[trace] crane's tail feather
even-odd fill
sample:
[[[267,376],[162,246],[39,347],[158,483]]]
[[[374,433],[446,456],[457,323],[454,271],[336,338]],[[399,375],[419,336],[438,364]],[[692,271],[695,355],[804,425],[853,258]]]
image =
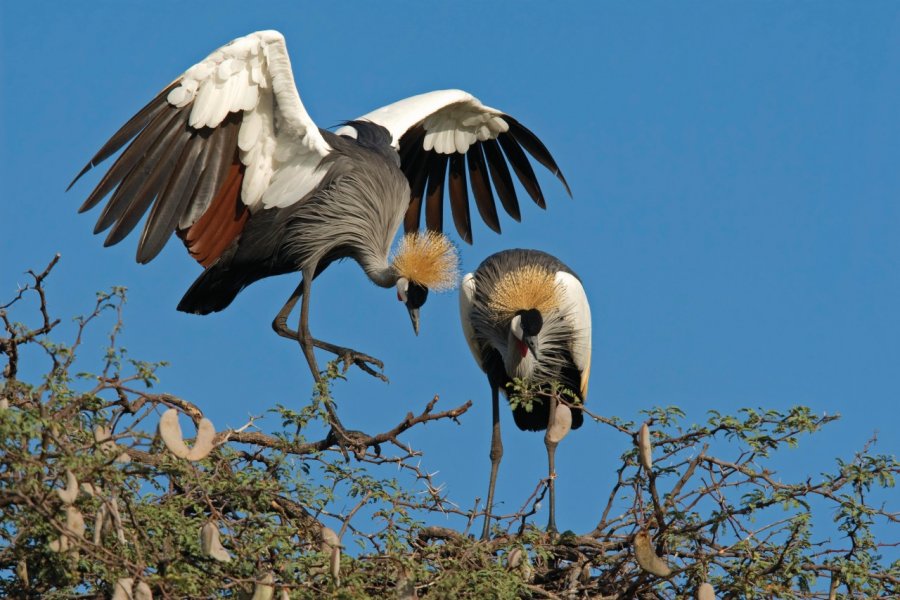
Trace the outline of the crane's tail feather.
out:
[[[203,315],[223,310],[229,305],[243,288],[257,280],[259,276],[253,276],[249,271],[222,266],[221,262],[217,262],[206,269],[194,282],[178,304],[177,309],[183,312]]]

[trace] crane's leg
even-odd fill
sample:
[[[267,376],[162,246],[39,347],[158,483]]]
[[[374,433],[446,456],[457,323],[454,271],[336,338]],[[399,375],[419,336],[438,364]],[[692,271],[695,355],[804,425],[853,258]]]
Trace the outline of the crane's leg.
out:
[[[547,433],[545,436],[545,445],[547,449],[548,457],[548,465],[549,473],[548,477],[549,497],[549,519],[547,527],[548,533],[556,533],[557,529],[555,519],[555,481],[556,477],[555,466],[555,452],[558,445],[558,441],[550,438],[551,428],[554,422],[558,399],[552,395],[546,400],[550,403],[549,417],[547,428]]]
[[[306,358],[313,376],[317,383],[321,383],[321,377],[317,364],[313,348],[313,340],[308,327],[309,307],[311,292],[312,277],[305,272],[300,285],[302,300],[301,304],[300,321],[296,338],[299,342]]]
[[[337,347],[315,339],[311,336],[308,325],[309,311],[309,302],[311,294],[312,273],[304,272],[303,279],[273,321],[273,329],[280,335],[299,342],[306,358],[312,374],[317,384],[321,386],[322,380],[314,353],[313,346],[330,350]],[[350,460],[346,448],[350,447],[359,460],[365,454],[366,446],[359,443],[370,437],[362,432],[349,430],[344,427],[337,415],[333,405],[329,398],[325,398],[324,403],[332,429],[328,438],[338,445],[345,458]],[[288,316],[302,297],[300,320],[298,331],[289,330],[286,323]],[[376,455],[380,454],[380,446],[374,444]]]
[[[309,336],[314,346],[332,353],[341,358],[344,363],[344,373],[349,368],[350,364],[354,364],[362,370],[377,378],[387,381],[386,377],[372,368],[369,364],[383,371],[383,362],[371,356],[315,339]],[[287,326],[287,320],[300,298],[304,296],[304,289],[307,278],[305,277],[276,316],[272,324],[273,329],[279,336],[296,341],[300,339],[300,331],[294,331]]]
[[[487,498],[482,536],[481,540],[487,540],[489,537],[491,512],[493,507],[493,501],[496,479],[500,463],[503,453],[503,448],[501,436],[499,406],[499,388],[492,383],[492,432],[490,453],[491,465],[491,469],[489,486]]]
[[[305,282],[305,277],[300,283],[280,310],[273,321],[272,326],[274,331],[280,336],[298,341],[298,332],[289,329],[287,325],[287,320],[303,293],[303,289]]]
[[[300,344],[309,365],[312,374],[320,390],[325,389],[322,385],[322,380],[313,349],[316,341],[310,334],[308,323],[313,270],[304,271],[304,278],[292,297],[292,302],[296,303],[296,297],[302,296],[299,327],[295,338]],[[360,438],[364,439],[370,436],[358,431],[350,432],[345,428],[338,417],[333,404],[330,398],[325,397],[323,401],[332,429],[329,437],[338,444],[344,456],[348,461],[347,447],[349,446],[359,458],[364,455],[366,446],[359,446]],[[288,315],[293,306],[286,311]]]

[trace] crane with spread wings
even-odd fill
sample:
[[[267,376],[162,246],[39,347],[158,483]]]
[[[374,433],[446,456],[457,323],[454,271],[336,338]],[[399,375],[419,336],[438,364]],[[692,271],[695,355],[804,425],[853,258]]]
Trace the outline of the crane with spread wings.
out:
[[[80,212],[92,209],[108,196],[93,232],[109,231],[104,245],[118,244],[147,214],[137,245],[137,262],[151,262],[175,232],[194,259],[205,268],[178,305],[180,311],[205,315],[226,308],[243,288],[268,276],[299,272],[303,279],[272,323],[278,334],[299,341],[315,378],[319,378],[314,346],[333,353],[374,375],[382,362],[368,355],[311,337],[308,324],[311,283],[332,261],[353,258],[377,286],[395,288],[418,334],[420,310],[430,289],[453,288],[459,273],[455,247],[442,233],[445,186],[456,231],[466,243],[472,240],[468,187],[483,221],[494,231],[501,231],[493,192],[512,219],[520,220],[520,211],[510,167],[533,200],[543,208],[545,200],[526,152],[556,175],[568,191],[568,184],[544,144],[517,120],[460,90],[443,90],[410,97],[352,120],[333,132],[317,127],[304,107],[294,81],[284,37],[277,31],[261,31],[236,39],[188,69],[119,129],[71,183],[125,147],[80,208]],[[299,328],[295,332],[287,326],[287,318],[302,298]],[[392,258],[390,248],[402,224],[406,232]],[[424,208],[425,231],[419,231]]]

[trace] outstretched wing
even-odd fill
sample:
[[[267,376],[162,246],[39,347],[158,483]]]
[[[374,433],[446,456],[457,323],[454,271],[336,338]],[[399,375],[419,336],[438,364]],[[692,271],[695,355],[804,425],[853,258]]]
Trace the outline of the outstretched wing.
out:
[[[576,367],[580,373],[580,390],[582,399],[586,400],[590,375],[591,357],[591,316],[590,309],[584,289],[578,278],[570,273],[561,271],[556,274],[556,281],[562,292],[563,299],[562,304],[566,317],[570,322],[575,333],[572,343],[572,356]]]
[[[500,225],[491,184],[507,213],[518,222],[521,218],[518,201],[507,161],[530,196],[540,207],[545,208],[544,196],[525,151],[557,176],[571,195],[567,182],[549,151],[533,133],[509,115],[484,105],[469,93],[459,90],[441,90],[411,97],[381,108],[359,118],[379,124],[390,131],[401,158],[401,167],[411,185],[411,202],[404,221],[406,232],[419,229],[423,202],[427,229],[439,231],[443,230],[443,201],[445,182],[449,192],[451,210],[457,231],[462,239],[471,244],[472,236],[466,171],[479,214],[489,227],[499,233]],[[353,135],[352,123],[338,130],[338,134]]]
[[[260,207],[282,207],[295,203],[318,185],[325,173],[318,166],[331,149],[304,108],[295,85],[283,35],[275,31],[260,31],[232,41],[186,71],[127,122],[88,163],[69,185],[129,143],[78,211],[90,210],[112,191],[94,229],[95,234],[111,228],[104,245],[113,245],[127,236],[150,209],[137,248],[137,262],[147,263],[159,253],[176,230],[194,258],[207,267],[238,237],[250,213]]]

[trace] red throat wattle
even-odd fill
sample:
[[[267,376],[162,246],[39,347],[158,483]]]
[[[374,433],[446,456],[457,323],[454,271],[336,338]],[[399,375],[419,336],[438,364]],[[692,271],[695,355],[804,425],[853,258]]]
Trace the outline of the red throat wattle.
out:
[[[526,357],[528,353],[528,346],[521,340],[516,340],[522,358]]]

